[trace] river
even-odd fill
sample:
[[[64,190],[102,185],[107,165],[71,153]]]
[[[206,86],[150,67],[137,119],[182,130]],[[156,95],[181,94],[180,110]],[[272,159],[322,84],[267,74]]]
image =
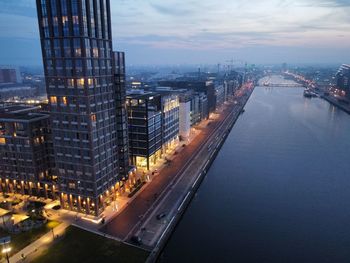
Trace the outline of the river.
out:
[[[232,130],[196,195],[165,248],[158,262],[216,262],[263,262],[270,263],[299,262],[316,263],[327,262],[338,263],[350,261],[350,115],[332,106],[327,102],[318,98],[303,98],[303,88],[278,88],[256,87],[241,116]],[[283,81],[280,77],[273,76],[272,81]]]

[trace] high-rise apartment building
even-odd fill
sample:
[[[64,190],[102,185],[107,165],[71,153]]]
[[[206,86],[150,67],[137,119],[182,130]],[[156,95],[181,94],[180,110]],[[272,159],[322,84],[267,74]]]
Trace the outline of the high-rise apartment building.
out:
[[[130,172],[129,161],[128,131],[126,105],[126,88],[125,65],[125,52],[114,52],[114,58],[113,62],[114,72],[115,76],[114,77],[116,92],[116,117],[117,125],[118,147],[119,167],[120,177],[127,178],[128,173]]]
[[[100,215],[108,198],[115,198],[110,193],[114,191],[119,179],[118,151],[117,147],[116,92],[114,80],[113,57],[111,31],[110,6],[109,0],[36,0],[37,6],[47,93],[49,98],[55,160],[61,204],[67,209],[94,215]]]

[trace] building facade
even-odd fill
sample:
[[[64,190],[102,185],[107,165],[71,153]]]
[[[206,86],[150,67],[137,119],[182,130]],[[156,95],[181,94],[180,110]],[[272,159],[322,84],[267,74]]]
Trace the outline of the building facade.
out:
[[[176,146],[178,142],[179,138],[179,98],[178,94],[171,92],[165,92],[161,93],[162,115],[162,142],[163,152],[170,150]]]
[[[126,89],[125,66],[125,52],[114,52],[114,58],[113,63],[115,76],[114,78],[116,90],[116,115],[117,125],[118,147],[119,169],[120,179],[126,179],[130,171],[129,150],[128,130],[126,106]]]
[[[128,94],[126,102],[128,118],[129,146],[129,151],[131,163],[136,166],[143,169],[150,170],[151,166],[157,162],[162,156],[162,114],[161,95],[149,92],[148,93],[132,94]]]
[[[0,84],[11,84],[20,83],[21,81],[21,79],[20,74],[18,69],[9,67],[0,67]]]
[[[114,82],[110,8],[109,0],[36,0],[47,92],[49,101],[56,169],[61,203],[64,208],[96,216],[102,213],[105,203],[110,197],[109,193],[114,192],[118,185],[119,175],[116,122],[116,94]]]
[[[56,198],[57,189],[55,185],[57,181],[57,177],[54,172],[54,166],[52,140],[49,122],[49,115],[44,113],[38,112],[38,107],[31,107],[13,106],[0,109],[0,191],[7,193],[13,193],[31,195],[47,198]]]
[[[192,79],[187,80],[187,79],[184,80],[180,79],[182,80],[166,81],[161,81],[160,80],[159,85],[165,87],[170,87],[176,89],[181,89],[192,90],[196,92],[203,92],[207,97],[208,108],[209,112],[214,112],[216,108],[216,92],[214,83],[210,80],[190,80]]]
[[[339,69],[335,76],[336,84],[336,89],[339,90],[341,91],[336,93],[340,94],[338,95],[344,96],[348,98],[350,98],[350,65],[343,64]]]

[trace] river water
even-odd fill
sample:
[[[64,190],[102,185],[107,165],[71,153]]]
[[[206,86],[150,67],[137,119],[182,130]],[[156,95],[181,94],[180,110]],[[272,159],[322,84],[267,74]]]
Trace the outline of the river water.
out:
[[[241,116],[235,125],[192,202],[168,243],[159,261],[164,262],[264,262],[268,263],[301,262],[314,263],[328,262],[337,263],[350,261],[350,116],[319,98],[303,98],[303,88],[276,88],[256,87]],[[279,77],[274,77],[273,81],[283,81]]]

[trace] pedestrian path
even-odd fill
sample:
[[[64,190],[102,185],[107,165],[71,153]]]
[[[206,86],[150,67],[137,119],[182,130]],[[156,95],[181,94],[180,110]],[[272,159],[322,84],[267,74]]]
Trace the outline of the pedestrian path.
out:
[[[64,222],[64,223],[59,224],[57,227],[53,228],[53,231],[50,231],[37,240],[32,243],[14,255],[10,258],[10,263],[22,262],[23,261],[23,257],[25,257],[36,251],[41,247],[48,245],[54,241],[58,236],[62,236],[69,225],[69,224]]]

